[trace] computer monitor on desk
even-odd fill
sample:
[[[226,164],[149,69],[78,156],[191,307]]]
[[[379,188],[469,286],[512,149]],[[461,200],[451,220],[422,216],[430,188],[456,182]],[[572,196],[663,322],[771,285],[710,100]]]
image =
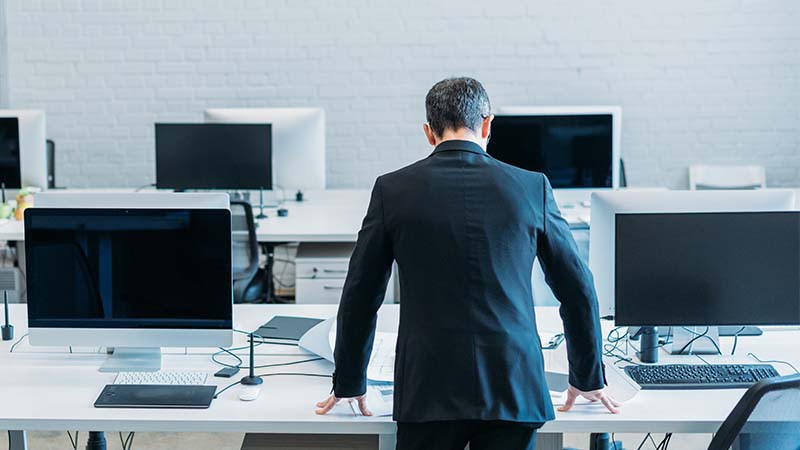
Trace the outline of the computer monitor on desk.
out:
[[[487,152],[497,159],[524,169],[545,173],[553,188],[564,192],[559,195],[567,204],[588,199],[593,190],[618,188],[620,184],[620,152],[621,108],[614,106],[595,106],[587,107],[572,106],[568,107],[508,107],[500,108],[493,122]]]
[[[173,124],[157,123],[155,127],[156,173],[156,186],[160,189],[191,190],[225,190],[230,191],[272,189],[272,133],[270,124]]]
[[[615,214],[615,323],[624,326],[673,327],[673,353],[684,353],[697,340],[694,350],[710,341],[693,339],[702,335],[715,336],[711,326],[732,325],[800,325],[800,211],[779,212],[704,212],[682,213],[637,213]],[[720,352],[717,345],[711,352]]]
[[[616,215],[624,213],[670,213],[693,212],[747,212],[770,211],[789,211],[794,209],[795,196],[793,191],[786,190],[734,191],[635,191],[622,190],[593,193],[591,203],[591,221],[589,245],[589,264],[593,274],[598,297],[601,316],[614,316],[615,268],[615,237]]]
[[[19,189],[23,187],[39,187],[43,189],[47,188],[46,136],[45,113],[40,110],[0,110],[0,182],[4,182],[7,189]]]
[[[94,195],[45,194],[37,198],[37,206],[25,211],[26,258],[30,341],[31,345],[78,345],[115,347],[115,352],[101,371],[158,370],[160,366],[160,346],[205,347],[229,346],[232,342],[231,220],[228,196],[224,194],[160,194]]]
[[[205,122],[212,123],[269,124],[272,128],[273,182],[277,188],[293,192],[297,190],[326,189],[325,111],[321,108],[309,107],[297,107],[293,108],[222,108],[208,109],[204,112]]]

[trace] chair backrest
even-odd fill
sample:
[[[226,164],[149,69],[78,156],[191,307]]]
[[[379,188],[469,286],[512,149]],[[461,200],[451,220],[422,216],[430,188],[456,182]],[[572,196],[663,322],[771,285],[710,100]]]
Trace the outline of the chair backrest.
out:
[[[55,142],[47,138],[46,143],[46,154],[47,176],[47,188],[51,189],[56,187],[55,180]]]
[[[712,190],[759,189],[766,188],[766,176],[764,166],[724,166],[702,165],[692,165],[689,169],[689,178],[690,190]]]
[[[250,203],[242,201],[230,201],[232,228],[232,265],[234,285],[234,302],[238,302],[237,296],[241,296],[244,289],[256,274],[258,270],[259,256],[254,217]],[[246,285],[240,289],[238,285]]]
[[[763,380],[750,388],[735,407],[714,436],[707,450],[729,450],[738,439],[740,448],[750,450],[800,450],[800,389],[800,374]]]

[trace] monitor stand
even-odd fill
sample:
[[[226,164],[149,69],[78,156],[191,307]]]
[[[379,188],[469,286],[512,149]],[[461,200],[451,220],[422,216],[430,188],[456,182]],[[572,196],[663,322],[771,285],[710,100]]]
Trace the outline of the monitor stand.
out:
[[[113,352],[99,369],[100,372],[153,372],[161,370],[161,349],[157,347],[153,348],[145,348],[131,347],[125,348],[119,347],[115,347]]]
[[[677,326],[672,328],[673,333],[672,340],[672,349],[671,354],[675,355],[684,354],[703,354],[707,355],[711,354],[716,355],[720,354],[719,328],[702,326],[686,327]]]

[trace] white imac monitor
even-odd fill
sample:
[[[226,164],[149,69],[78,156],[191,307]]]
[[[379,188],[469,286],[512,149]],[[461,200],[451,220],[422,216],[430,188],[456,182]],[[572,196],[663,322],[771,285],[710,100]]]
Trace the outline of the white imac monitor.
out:
[[[320,190],[326,188],[325,120],[324,110],[320,108],[234,108],[232,109],[207,109],[204,114],[206,123],[233,123],[248,124],[269,123],[272,127],[273,187],[277,190]]]
[[[497,159],[524,169],[545,173],[555,191],[556,198],[561,204],[587,201],[594,190],[617,189],[620,185],[621,170],[620,155],[622,109],[618,106],[517,106],[498,108],[492,126],[487,152]]]
[[[114,355],[101,367],[100,371],[150,371],[160,369],[160,347],[226,347],[232,344],[233,315],[230,206],[227,194],[43,194],[37,195],[37,206],[25,210],[25,226],[29,335],[30,345],[114,346]]]
[[[46,124],[44,111],[38,110],[0,110],[0,175],[7,188],[16,189],[27,187],[47,188]]]
[[[615,315],[615,294],[615,217],[617,213],[687,213],[710,212],[758,212],[787,211],[795,209],[794,192],[789,190],[728,191],[620,191],[593,193],[591,201],[591,221],[589,245],[589,264],[593,275],[598,298],[601,317]],[[658,239],[658,235],[651,238]]]

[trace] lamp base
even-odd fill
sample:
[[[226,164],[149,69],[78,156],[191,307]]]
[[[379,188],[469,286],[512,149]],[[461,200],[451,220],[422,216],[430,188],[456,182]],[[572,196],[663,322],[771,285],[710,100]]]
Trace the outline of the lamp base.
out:
[[[3,341],[9,341],[13,339],[14,337],[14,327],[11,325],[5,325],[1,327],[0,326]]]

